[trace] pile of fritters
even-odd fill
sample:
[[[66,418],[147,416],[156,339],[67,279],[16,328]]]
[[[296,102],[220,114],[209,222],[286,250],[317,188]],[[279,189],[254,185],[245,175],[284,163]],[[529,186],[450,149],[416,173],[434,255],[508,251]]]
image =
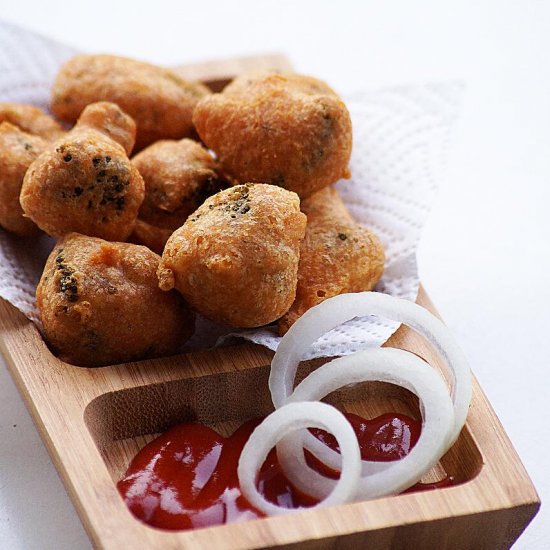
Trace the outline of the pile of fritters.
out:
[[[104,55],[85,55],[70,59],[61,69],[53,87],[51,109],[61,122],[32,106],[0,103],[0,227],[25,238],[43,231],[59,240],[48,260],[37,290],[37,302],[47,342],[62,360],[82,366],[92,367],[176,353],[194,331],[194,313],[235,328],[256,327],[276,322],[282,335],[305,311],[333,295],[372,289],[383,273],[384,253],[377,236],[353,220],[331,184],[350,175],[348,167],[352,144],[351,120],[345,105],[329,86],[314,78],[297,75],[261,73],[239,76],[220,93],[212,94],[204,85],[185,81],[173,71],[126,58]]]

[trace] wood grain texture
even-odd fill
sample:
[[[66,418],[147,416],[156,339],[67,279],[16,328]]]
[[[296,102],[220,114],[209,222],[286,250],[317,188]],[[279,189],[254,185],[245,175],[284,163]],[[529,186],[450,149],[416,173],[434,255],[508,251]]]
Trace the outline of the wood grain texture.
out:
[[[51,354],[34,325],[5,301],[0,300],[0,346],[9,368],[92,541],[96,548],[114,549],[137,548],[207,548],[231,550],[261,548],[325,549],[340,548],[508,548],[537,512],[540,503],[532,483],[476,380],[467,424],[455,445],[427,477],[434,480],[448,472],[461,483],[454,487],[360,502],[321,510],[185,532],[169,532],[150,528],[133,518],[114,486],[135,453],[155,435],[178,422],[195,418],[227,434],[247,418],[269,412],[271,405],[266,384],[272,351],[249,344],[95,369],[78,368],[64,363]],[[389,410],[418,414],[417,401],[407,392],[386,384],[368,384],[330,397],[344,408],[369,417]],[[285,57],[272,56],[201,64],[177,69],[186,78],[201,79],[217,91],[234,75],[245,70],[266,69],[287,70],[291,67]],[[438,369],[440,363],[424,340],[406,327],[401,327],[386,345],[413,351]],[[433,306],[422,289],[417,302],[433,311]],[[301,376],[319,364],[319,360],[302,365]]]
[[[252,56],[210,61],[182,66],[172,69],[182,77],[191,80],[200,80],[207,84],[214,92],[218,92],[236,75],[247,72],[269,71],[274,72],[287,72],[292,70],[292,66],[287,57],[279,54],[268,54],[260,56]]]

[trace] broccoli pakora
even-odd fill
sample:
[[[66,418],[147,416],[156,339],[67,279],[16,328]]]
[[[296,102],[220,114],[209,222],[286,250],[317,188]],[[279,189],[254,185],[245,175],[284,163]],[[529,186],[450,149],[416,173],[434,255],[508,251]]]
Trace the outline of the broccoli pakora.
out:
[[[42,229],[52,236],[59,237],[71,232],[76,232],[115,241],[125,241],[133,231],[139,208],[144,198],[144,182],[138,171],[131,163],[127,156],[132,149],[135,133],[135,125],[132,119],[113,103],[101,102],[87,106],[74,128],[67,134],[55,142],[31,164],[25,176],[20,199],[24,212]]]
[[[140,208],[136,225],[132,238],[136,241],[146,245],[156,252],[161,253],[168,238],[174,230],[180,227],[191,213],[195,211],[204,201],[209,196],[220,190],[222,185],[218,172],[218,166],[211,154],[197,142],[186,138],[179,141],[167,140],[158,141],[133,157],[132,162],[145,180],[145,198]]]
[[[166,245],[158,271],[160,286],[163,290],[178,289],[195,310],[211,320],[235,327],[254,327],[267,324],[281,317],[291,305],[295,296],[300,242],[304,234],[306,218],[299,210],[299,200],[296,194],[271,185],[247,184],[230,188],[211,197],[189,217],[185,224],[171,236]]]
[[[307,225],[304,239],[301,246],[296,298],[289,311],[279,320],[278,327],[280,335],[284,334],[297,319],[310,308],[333,296],[345,293],[371,290],[382,276],[384,268],[384,251],[378,238],[368,229],[354,221],[337,192],[332,186],[318,192],[302,202],[302,210],[307,216]]]
[[[238,77],[219,94],[213,94],[202,99],[195,109],[192,119],[203,142],[216,153],[225,171],[239,182],[258,182],[281,186],[297,193],[302,199],[342,178],[349,177],[348,163],[350,158],[352,142],[351,120],[346,107],[334,91],[321,81],[300,75],[262,74]]]
[[[0,226],[18,235],[26,236],[38,233],[38,228],[29,218],[25,217],[19,200],[21,189],[26,171],[32,163],[48,146],[47,142],[39,137],[25,132],[8,122],[1,122],[0,127]]]
[[[136,149],[140,149],[160,139],[177,139],[191,135],[193,130],[192,112],[198,100],[210,92],[207,87],[199,83],[188,82],[171,70],[136,60],[110,55],[78,55],[65,63],[58,74],[53,87],[51,106],[53,112],[61,119],[68,122],[75,122],[82,111],[88,104],[100,101],[109,101],[117,104],[134,119],[137,125],[137,136]]]
[[[114,243],[73,233],[60,240],[52,251],[37,289],[37,303],[46,338],[61,359],[80,366],[95,367],[176,353],[184,342],[192,335],[194,328],[194,317],[179,294],[174,291],[167,293],[159,289],[156,273],[160,258],[146,247],[125,243]]]

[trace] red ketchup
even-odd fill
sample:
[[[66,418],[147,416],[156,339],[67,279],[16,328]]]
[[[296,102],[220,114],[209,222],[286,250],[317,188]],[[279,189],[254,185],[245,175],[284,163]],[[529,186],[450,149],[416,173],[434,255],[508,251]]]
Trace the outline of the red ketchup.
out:
[[[254,419],[244,424],[228,438],[224,438],[208,427],[195,423],[188,423],[176,426],[144,447],[132,461],[125,476],[117,486],[131,512],[139,519],[152,526],[164,529],[179,530],[217,525],[263,517],[262,513],[251,506],[240,491],[237,475],[237,466],[241,451],[248,438],[261,419]],[[357,435],[363,459],[378,461],[392,461],[404,457],[416,443],[420,434],[420,423],[408,416],[397,414],[386,414],[368,421],[354,414],[344,413]],[[294,487],[285,477],[278,463],[275,450],[271,450],[258,476],[258,489],[269,501],[288,508],[313,506],[317,501]],[[335,478],[339,475],[331,470],[306,451],[307,463],[325,476]],[[410,492],[454,485],[452,477],[447,477],[441,481],[429,484],[418,483],[406,491]],[[321,430],[311,429],[312,433],[332,449],[339,450],[335,437]]]

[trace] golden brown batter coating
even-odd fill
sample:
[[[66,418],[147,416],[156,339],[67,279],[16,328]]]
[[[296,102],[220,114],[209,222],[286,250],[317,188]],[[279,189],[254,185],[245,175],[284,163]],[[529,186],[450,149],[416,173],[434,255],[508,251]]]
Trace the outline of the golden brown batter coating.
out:
[[[41,138],[22,131],[17,127],[8,122],[1,122],[0,127],[0,226],[18,235],[26,236],[38,233],[38,228],[29,218],[25,217],[19,201],[21,188],[26,171],[30,165],[47,147],[47,142]]]
[[[328,298],[344,293],[371,290],[382,276],[384,268],[384,251],[378,238],[370,231],[353,220],[334,187],[328,187],[316,193],[302,202],[302,211],[308,216],[305,237],[301,245],[296,298],[290,309],[278,322],[279,333],[283,335],[298,318],[309,309]]]
[[[63,65],[53,86],[52,103],[52,111],[61,119],[73,123],[87,104],[99,101],[110,101],[116,103],[135,120],[138,129],[136,148],[140,149],[160,139],[168,138],[177,139],[191,135],[193,128],[191,119],[193,110],[198,100],[209,92],[203,84],[187,82],[169,69],[131,59],[109,55],[78,55]]]
[[[159,289],[156,274],[160,257],[145,247],[126,243],[113,243],[73,233],[66,236],[57,243],[47,262],[36,293],[37,302],[47,341],[63,360],[80,366],[95,367],[176,353],[180,347],[194,332],[194,317],[179,294],[174,291],[167,293]]]
[[[295,194],[274,186],[261,184],[245,184],[228,189],[209,198],[167,241],[158,271],[160,286],[163,290],[178,289],[194,309],[211,320],[236,327],[254,327],[267,324],[277,319],[286,312],[293,302],[295,294],[300,242],[304,235],[306,219],[299,209],[299,199]]]
[[[0,123],[6,121],[18,127],[28,133],[39,136],[47,140],[53,140],[59,138],[64,132],[63,127],[52,118],[38,108],[30,105],[5,102],[0,102]]]
[[[167,140],[158,141],[142,151],[133,158],[132,162],[145,180],[145,198],[138,215],[141,223],[137,224],[132,238],[161,253],[168,238],[175,229],[181,227],[189,215],[199,207],[207,197],[220,190],[222,186],[217,170],[217,164],[209,152],[197,142],[186,138],[179,141]]]
[[[326,84],[313,78],[290,74],[260,74],[239,77],[221,93],[205,97],[198,104],[193,115],[193,121],[201,138],[208,147],[215,151],[224,169],[239,182],[261,182],[280,186],[295,192],[303,198],[341,178],[349,177],[348,165],[352,143],[352,133],[350,116],[343,102]]]
[[[146,222],[138,218],[134,227],[134,229],[129,239],[129,242],[146,246],[157,254],[161,255],[168,240],[174,231],[173,229],[168,229],[159,227]]]
[[[74,129],[54,143],[31,164],[24,180],[20,200],[24,211],[38,226],[52,236],[59,237],[71,232],[76,232],[115,241],[125,241],[132,232],[144,194],[144,183],[138,171],[131,163],[126,154],[131,150],[135,133],[135,125],[131,118],[113,103],[101,102],[87,106]]]
[[[136,138],[136,126],[135,121],[116,104],[109,102],[98,102],[89,105],[83,110],[79,118],[75,127],[73,127],[73,132],[78,131],[84,132],[88,129],[99,131],[123,147],[126,154],[129,157],[134,147]]]

